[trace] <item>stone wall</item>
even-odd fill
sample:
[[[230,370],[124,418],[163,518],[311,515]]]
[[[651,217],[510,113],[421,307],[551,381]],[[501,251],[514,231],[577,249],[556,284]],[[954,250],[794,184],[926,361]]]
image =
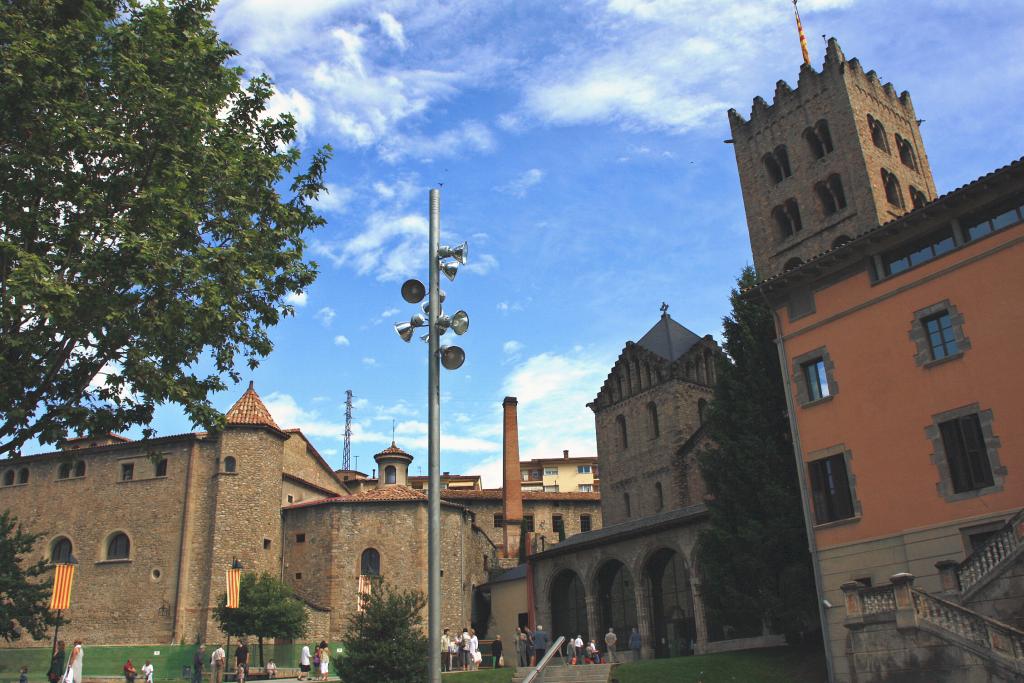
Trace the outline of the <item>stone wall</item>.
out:
[[[543,538],[543,548],[556,544],[560,537],[553,527],[553,515],[561,515],[565,528],[566,537],[580,533],[581,515],[590,515],[592,531],[601,528],[603,520],[600,500],[530,500],[527,493],[523,502],[524,515],[532,515],[534,520],[534,538]],[[467,498],[458,502],[473,511],[476,518],[476,524],[493,543],[500,546],[503,542],[502,530],[494,525],[494,514],[502,514],[502,502],[498,499]]]
[[[78,562],[69,609],[64,614],[71,622],[65,632],[69,639],[82,637],[88,641],[111,643],[162,643],[172,641],[178,594],[179,552],[182,542],[185,487],[192,437],[105,449],[101,447],[23,458],[17,464],[17,469],[28,468],[28,483],[0,488],[0,508],[9,509],[28,530],[43,534],[29,559],[49,557],[54,541],[63,536],[71,541],[73,553]],[[107,544],[115,533],[125,533],[130,541],[129,559],[107,560]],[[85,462],[85,476],[58,479],[58,470],[62,463]],[[156,461],[167,458],[166,476],[155,477]],[[122,481],[122,464],[134,464],[133,479]],[[17,646],[39,645],[27,638],[12,645]]]
[[[303,435],[296,430],[288,430],[289,437],[284,446],[283,472],[306,481],[314,485],[332,491],[336,496],[342,492],[342,488],[332,470],[323,463]]]

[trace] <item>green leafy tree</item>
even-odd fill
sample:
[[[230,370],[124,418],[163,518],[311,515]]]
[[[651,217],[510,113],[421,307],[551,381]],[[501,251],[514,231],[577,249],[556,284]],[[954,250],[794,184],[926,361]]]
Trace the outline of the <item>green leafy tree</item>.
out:
[[[239,607],[229,609],[226,605],[227,595],[222,593],[214,610],[214,616],[221,628],[226,634],[239,637],[248,635],[257,637],[260,667],[264,665],[263,638],[294,639],[305,637],[308,623],[308,614],[300,600],[295,598],[291,588],[278,579],[267,573],[243,573],[240,582]]]
[[[426,603],[423,594],[413,590],[401,591],[380,580],[375,582],[369,596],[363,602],[364,609],[350,616],[343,640],[343,653],[334,659],[336,671],[344,683],[422,683],[428,680],[428,643],[422,623],[422,613]]]
[[[29,554],[40,535],[26,532],[9,511],[0,512],[0,638],[8,642],[18,640],[25,632],[37,639],[44,638],[48,627],[57,624],[57,616],[48,609],[51,587],[50,583],[40,578],[49,571],[45,561],[41,560],[33,564],[26,564],[25,556]]]
[[[266,75],[244,80],[242,70],[227,65],[237,52],[219,38],[212,22],[215,0],[8,0],[0,13],[0,325],[0,455],[15,456],[30,439],[52,444],[70,432],[96,433],[149,424],[156,404],[179,403],[194,423],[215,430],[224,420],[207,398],[226,387],[225,377],[237,382],[236,358],[253,367],[273,348],[267,331],[293,310],[283,302],[286,295],[309,287],[316,275],[315,264],[303,261],[304,232],[324,224],[312,207],[321,190],[330,148],[319,149],[301,169],[294,117],[266,115],[273,88]]]
[[[713,623],[731,625],[741,633],[758,633],[765,624],[792,639],[798,633],[817,629],[816,596],[801,505],[801,497],[787,415],[787,409],[771,311],[757,296],[743,296],[741,292],[757,283],[755,273],[749,266],[743,271],[731,296],[732,313],[724,319],[724,348],[729,358],[720,362],[714,399],[708,407],[705,424],[714,445],[700,454],[700,466],[710,494],[710,524],[698,539],[697,553],[705,609]]]

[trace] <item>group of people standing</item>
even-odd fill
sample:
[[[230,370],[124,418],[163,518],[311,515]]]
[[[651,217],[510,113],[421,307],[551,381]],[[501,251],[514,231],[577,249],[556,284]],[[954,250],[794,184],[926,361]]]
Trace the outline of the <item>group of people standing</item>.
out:
[[[470,628],[463,628],[462,633],[452,636],[449,629],[445,628],[441,637],[442,657],[442,672],[477,670],[482,662],[482,657],[479,640],[474,629]],[[500,637],[498,635],[496,655],[492,644],[492,654],[494,654],[494,668],[500,667],[501,651]]]
[[[50,683],[81,683],[84,652],[82,639],[75,639],[69,658],[66,654],[66,646],[64,641],[57,641],[52,654],[50,667],[47,676]],[[23,667],[23,674],[27,675],[27,667]]]
[[[315,647],[315,651],[311,652],[309,645],[303,645],[300,655],[300,672],[298,676],[298,680],[309,680],[327,681],[329,669],[330,651],[327,642],[323,640]],[[317,677],[314,679],[309,677],[312,675]]]

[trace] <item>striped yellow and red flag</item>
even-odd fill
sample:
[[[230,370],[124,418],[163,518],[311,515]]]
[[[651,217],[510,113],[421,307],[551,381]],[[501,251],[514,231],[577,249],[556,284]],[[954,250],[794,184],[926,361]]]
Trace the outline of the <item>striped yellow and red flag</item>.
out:
[[[227,608],[238,608],[240,603],[240,589],[241,569],[233,568],[227,570],[226,574],[227,592]]]
[[[797,0],[793,0],[794,10],[804,64],[811,66],[807,42],[797,6]]]
[[[51,599],[49,606],[49,610],[61,610],[68,609],[70,604],[70,597],[75,569],[75,564],[62,564],[55,564],[55,570],[53,587]]]

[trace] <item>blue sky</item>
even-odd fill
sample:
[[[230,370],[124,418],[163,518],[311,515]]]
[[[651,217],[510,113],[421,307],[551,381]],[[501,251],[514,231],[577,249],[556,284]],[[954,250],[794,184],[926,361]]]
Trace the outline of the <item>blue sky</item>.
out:
[[[248,71],[270,73],[277,86],[274,109],[294,112],[306,152],[328,142],[336,149],[328,174],[331,192],[319,203],[328,225],[308,237],[309,256],[320,264],[320,278],[294,302],[297,313],[273,331],[276,350],[250,375],[281,426],[302,428],[335,467],[341,466],[345,389],[356,394],[353,453],[364,472],[373,468],[372,455],[390,443],[394,420],[397,442],[414,454],[413,473],[425,468],[426,345],[400,342],[392,326],[417,310],[400,300],[399,285],[407,276],[425,277],[427,190],[442,182],[442,243],[470,242],[471,262],[446,289],[448,310],[467,309],[471,332],[459,339],[468,356],[462,370],[442,373],[442,465],[445,470],[484,474],[487,485],[500,484],[500,403],[505,394],[519,397],[522,457],[595,454],[593,416],[587,408],[626,341],[638,339],[656,320],[663,300],[674,318],[699,334],[718,334],[734,278],[750,258],[741,198],[725,110],[733,106],[746,116],[755,94],[770,98],[780,77],[794,86],[801,58],[789,0],[579,0],[575,2],[476,0],[221,0],[216,23]],[[815,67],[820,68],[825,34],[838,37],[845,54],[912,95],[940,194],[1021,156],[1024,62],[1019,55],[1024,2],[803,0],[801,9]],[[191,429],[179,410],[165,408],[154,425],[165,435]],[[243,392],[244,383],[216,398],[223,411]]]

